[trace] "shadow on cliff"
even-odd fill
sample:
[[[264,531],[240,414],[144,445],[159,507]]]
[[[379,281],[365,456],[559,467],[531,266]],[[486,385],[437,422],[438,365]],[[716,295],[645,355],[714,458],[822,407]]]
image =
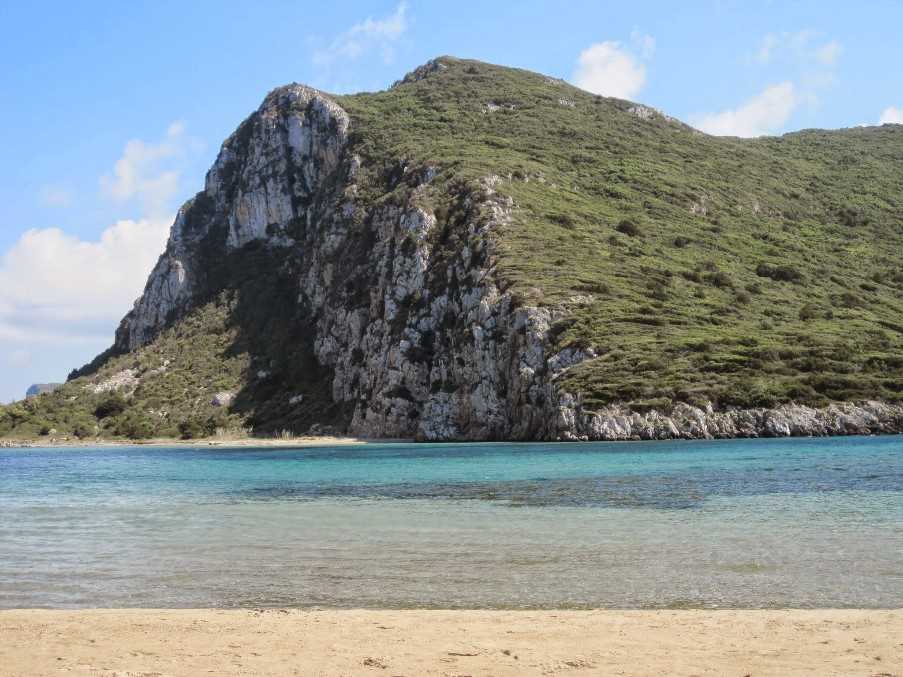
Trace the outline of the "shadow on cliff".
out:
[[[331,392],[333,371],[320,365],[314,353],[315,320],[299,301],[299,263],[289,250],[267,247],[259,243],[252,243],[224,257],[208,268],[210,272],[209,288],[219,290],[216,297],[228,304],[227,329],[234,331],[235,338],[222,358],[250,355],[250,365],[242,386],[233,399],[232,411],[244,416],[257,434],[268,436],[281,432],[304,433],[314,424],[327,425],[344,432],[351,416],[347,408],[333,403]]]

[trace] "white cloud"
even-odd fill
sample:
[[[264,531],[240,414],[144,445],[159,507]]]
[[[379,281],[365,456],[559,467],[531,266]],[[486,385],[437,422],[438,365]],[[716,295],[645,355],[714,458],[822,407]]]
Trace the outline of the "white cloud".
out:
[[[40,190],[40,199],[45,205],[57,207],[67,207],[71,205],[74,195],[72,190],[63,186],[53,185],[43,185]]]
[[[115,165],[112,173],[100,177],[101,192],[115,201],[124,202],[137,199],[148,214],[158,215],[170,209],[169,201],[177,194],[181,172],[179,165],[195,142],[186,136],[184,123],[174,122],[168,127],[163,140],[158,143],[148,143],[139,139],[133,139],[126,144],[122,155]]]
[[[778,45],[778,37],[773,34],[768,34],[763,38],[762,43],[756,55],[756,60],[762,63],[768,63],[771,59],[775,50]]]
[[[768,64],[776,61],[793,62],[799,65],[806,65],[819,64],[823,66],[833,66],[843,52],[843,46],[836,40],[821,41],[819,32],[806,29],[794,32],[771,33],[764,36],[754,56],[754,60],[763,64]]]
[[[645,60],[651,59],[654,55],[656,47],[656,41],[652,36],[642,33],[635,28],[631,33],[631,42],[639,52],[641,57]]]
[[[842,46],[838,41],[831,41],[817,48],[814,53],[816,59],[821,63],[829,66],[834,65],[844,50]]]
[[[903,108],[898,108],[891,106],[883,111],[879,120],[879,124],[903,124]]]
[[[628,51],[622,48],[620,43],[612,40],[592,45],[581,52],[578,58],[578,65],[573,76],[573,81],[576,86],[596,94],[632,100],[641,90],[646,81],[646,68]],[[653,40],[651,48],[655,49]]]
[[[735,109],[695,116],[691,118],[696,128],[713,135],[752,137],[759,136],[779,131],[802,100],[792,82],[785,82],[767,88],[762,92]]]
[[[99,330],[107,335],[140,294],[149,273],[163,249],[169,228],[170,220],[122,220],[105,230],[97,241],[86,241],[55,228],[28,230],[0,259],[0,336],[8,340],[41,341],[95,334]]]
[[[407,2],[401,1],[391,15],[381,19],[368,18],[352,27],[338,36],[325,48],[314,52],[313,59],[317,65],[328,65],[338,60],[355,60],[373,50],[378,51],[386,64],[394,59],[393,44],[408,30]]]

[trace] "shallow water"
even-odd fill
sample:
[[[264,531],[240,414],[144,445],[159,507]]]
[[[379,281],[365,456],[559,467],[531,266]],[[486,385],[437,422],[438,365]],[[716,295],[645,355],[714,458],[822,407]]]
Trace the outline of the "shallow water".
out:
[[[903,607],[903,437],[872,438],[565,444],[403,444],[286,449],[160,448],[50,449],[0,450],[0,607],[251,607],[274,606],[384,607]]]

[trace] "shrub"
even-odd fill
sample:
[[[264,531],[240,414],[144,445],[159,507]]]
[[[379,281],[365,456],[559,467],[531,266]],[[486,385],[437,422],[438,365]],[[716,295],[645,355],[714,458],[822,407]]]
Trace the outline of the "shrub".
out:
[[[713,286],[720,288],[729,288],[733,286],[732,280],[728,274],[722,271],[716,271],[718,272],[709,273],[704,276],[704,280]]]
[[[549,221],[567,229],[573,229],[576,224],[572,216],[565,213],[550,213],[545,215]]]
[[[778,281],[799,282],[802,278],[802,274],[797,270],[791,266],[785,265],[772,266],[761,262],[757,267],[755,272],[760,277],[766,277]]]
[[[94,431],[85,423],[77,423],[73,428],[73,435],[78,438],[83,440],[94,436]]]
[[[617,231],[630,237],[637,237],[641,235],[641,231],[638,225],[630,219],[624,219],[617,224],[616,229]]]
[[[668,299],[668,294],[665,285],[659,281],[653,281],[647,284],[647,288],[649,297],[655,300],[664,301]]]
[[[99,420],[117,416],[123,413],[127,407],[127,403],[124,397],[119,392],[111,392],[101,400],[95,408],[94,415]]]
[[[863,304],[862,300],[854,294],[849,292],[843,292],[838,298],[838,304],[845,308],[852,309],[861,307]]]
[[[868,225],[870,220],[861,207],[847,206],[838,211],[838,217],[843,224],[849,227],[858,227]]]
[[[181,438],[187,440],[208,437],[216,432],[216,423],[212,417],[205,420],[194,418],[188,419],[179,423],[178,428]]]
[[[147,416],[137,411],[132,411],[117,421],[114,429],[114,433],[119,436],[135,440],[149,438],[153,436],[153,424]]]
[[[800,309],[799,314],[799,319],[803,321],[807,321],[816,318],[819,314],[816,306],[810,303],[807,303]]]

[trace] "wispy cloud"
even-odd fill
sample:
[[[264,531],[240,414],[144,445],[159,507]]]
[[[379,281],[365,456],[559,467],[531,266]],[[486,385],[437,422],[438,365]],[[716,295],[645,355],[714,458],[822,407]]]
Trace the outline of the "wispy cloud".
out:
[[[572,79],[575,85],[583,89],[596,94],[626,99],[632,99],[637,96],[646,83],[646,67],[641,61],[653,57],[656,41],[650,36],[634,31],[631,36],[631,42],[640,56],[636,56],[634,52],[617,41],[607,41],[594,44],[580,52]]]
[[[639,53],[640,57],[645,60],[650,60],[654,55],[656,47],[656,40],[650,35],[642,32],[638,29],[634,29],[631,33],[631,42],[634,47]]]
[[[809,29],[790,32],[770,33],[762,38],[758,49],[754,55],[754,60],[762,64],[768,64],[780,61],[793,61],[799,63],[816,63],[829,66],[834,64],[843,52],[843,46],[836,40],[826,40],[819,32]]]
[[[820,91],[834,82],[834,68],[843,53],[843,47],[838,41],[829,39],[815,31],[806,29],[793,32],[770,33],[764,36],[750,62],[759,68],[768,67],[769,71],[780,70],[780,84],[770,85],[738,106],[721,111],[701,113],[690,116],[691,123],[709,134],[751,137],[781,132],[796,110],[803,105],[817,106]]]
[[[321,66],[328,66],[339,60],[353,61],[373,52],[378,53],[385,63],[391,63],[394,58],[394,45],[404,35],[409,26],[407,1],[399,3],[393,13],[385,17],[376,19],[369,17],[353,26],[336,37],[325,48],[316,50],[313,55],[314,63]]]
[[[138,201],[146,214],[158,216],[171,210],[171,201],[178,191],[183,165],[189,153],[197,147],[197,141],[187,136],[184,123],[177,121],[169,125],[162,140],[153,144],[140,139],[130,140],[125,146],[121,157],[117,160],[111,173],[106,174],[100,178],[100,186],[104,195],[118,202]]]
[[[753,97],[736,108],[716,113],[698,115],[691,118],[692,123],[699,129],[709,134],[746,137],[754,137],[772,133],[781,129],[801,101],[792,82],[784,82],[767,88],[759,94]]]
[[[838,41],[831,41],[817,48],[814,53],[816,60],[825,65],[834,65],[837,61],[843,52],[843,47]]]
[[[57,185],[43,185],[39,192],[39,196],[42,203],[49,206],[58,207],[66,207],[71,206],[74,196],[74,192],[69,188]]]

